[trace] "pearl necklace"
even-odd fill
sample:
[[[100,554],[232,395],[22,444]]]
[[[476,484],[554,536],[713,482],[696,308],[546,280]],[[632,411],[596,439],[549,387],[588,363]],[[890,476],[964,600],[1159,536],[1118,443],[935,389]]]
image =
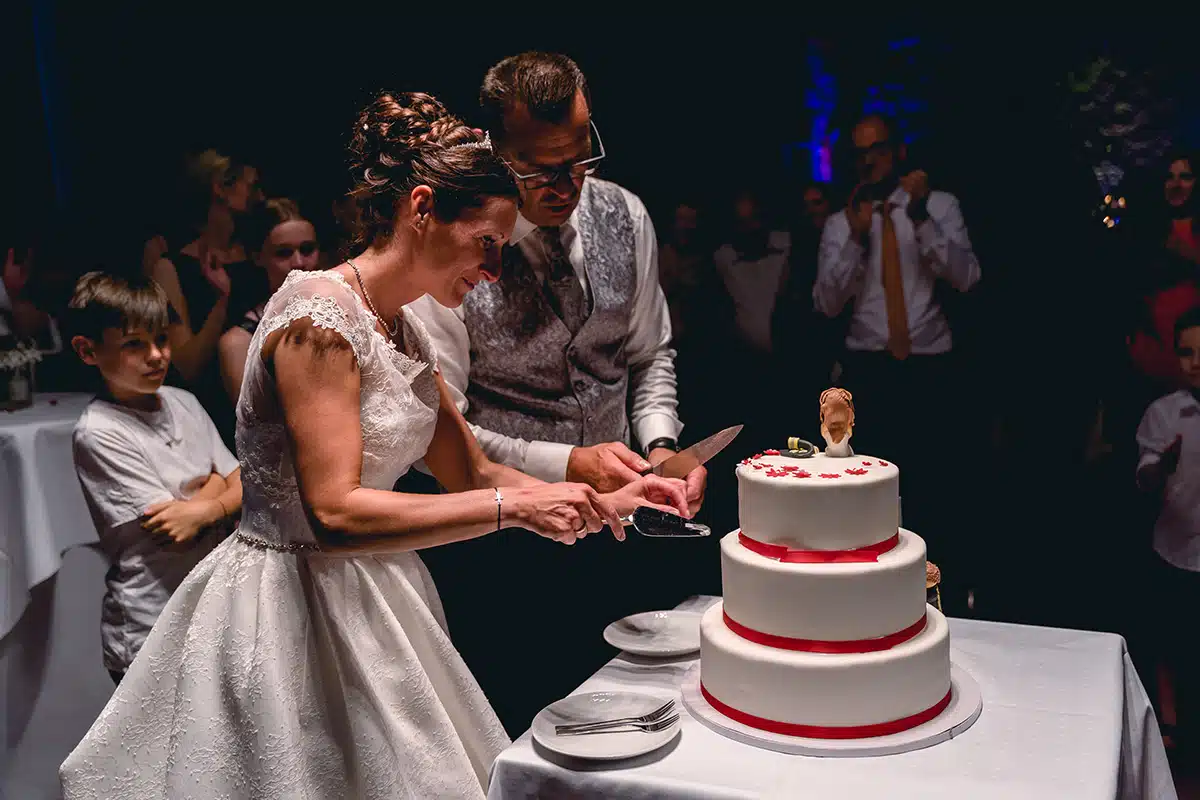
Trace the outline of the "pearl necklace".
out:
[[[371,311],[387,333],[390,339],[394,339],[399,331],[400,325],[397,314],[396,323],[394,327],[390,326],[382,317],[377,310],[366,288],[360,272],[358,268],[351,259],[347,259],[347,263],[351,266],[355,274],[367,304]]]

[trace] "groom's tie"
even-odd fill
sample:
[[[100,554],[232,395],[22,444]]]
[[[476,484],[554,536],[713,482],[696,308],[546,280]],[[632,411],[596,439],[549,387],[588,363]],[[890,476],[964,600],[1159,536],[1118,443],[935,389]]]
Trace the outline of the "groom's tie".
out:
[[[881,256],[882,278],[888,322],[888,350],[897,360],[904,360],[911,352],[911,345],[898,242],[892,215],[897,205],[889,202],[883,208],[881,247]]]
[[[562,242],[559,227],[541,227],[539,231],[545,244],[548,256],[547,271],[547,288],[556,312],[573,336],[577,334],[587,317],[587,298],[579,278],[569,260]]]

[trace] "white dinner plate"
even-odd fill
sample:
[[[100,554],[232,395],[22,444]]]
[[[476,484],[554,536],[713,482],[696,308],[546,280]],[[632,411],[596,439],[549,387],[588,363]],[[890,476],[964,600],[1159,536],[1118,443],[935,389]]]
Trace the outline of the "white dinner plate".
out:
[[[555,725],[602,721],[610,719],[645,715],[660,707],[668,698],[646,694],[623,692],[593,692],[569,696],[546,707],[534,719],[531,727],[533,740],[559,755],[592,760],[615,760],[629,758],[651,752],[667,744],[679,733],[679,722],[654,733],[637,730],[561,736],[555,733]],[[672,714],[683,713],[682,705],[677,700]]]
[[[660,657],[677,656],[695,652],[700,649],[700,622],[703,614],[695,611],[670,610],[647,612],[631,615],[608,625],[604,631],[605,642],[623,651],[644,656]]]

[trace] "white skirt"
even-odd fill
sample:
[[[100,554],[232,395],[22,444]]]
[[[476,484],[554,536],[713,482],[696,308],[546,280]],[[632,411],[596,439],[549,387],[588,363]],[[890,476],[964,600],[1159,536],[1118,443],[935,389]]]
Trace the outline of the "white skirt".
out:
[[[65,798],[385,798],[484,797],[491,763],[510,740],[448,637],[440,602],[427,570],[415,554],[353,558],[301,555],[253,547],[231,536],[193,570],[171,599],[128,672],[92,728],[59,769]]]

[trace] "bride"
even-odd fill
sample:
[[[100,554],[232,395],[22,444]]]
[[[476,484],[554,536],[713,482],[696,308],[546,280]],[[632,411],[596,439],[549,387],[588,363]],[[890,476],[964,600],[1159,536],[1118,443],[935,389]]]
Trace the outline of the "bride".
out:
[[[197,566],[175,593],[112,699],[59,771],[66,798],[386,798],[483,797],[491,762],[509,740],[448,637],[436,590],[415,551],[514,527],[570,544],[606,526],[623,539],[620,517],[642,503],[687,514],[684,485],[651,476],[605,496],[583,485],[545,484],[486,459],[449,397],[426,331],[402,306],[427,293],[446,306],[458,306],[476,282],[497,279],[492,267],[516,219],[516,185],[490,146],[427,94],[379,96],[357,119],[352,146],[363,253],[330,272],[293,272],[268,304],[251,345],[237,411],[244,503],[240,529]],[[432,496],[389,492],[395,481],[421,458],[449,493]]]

